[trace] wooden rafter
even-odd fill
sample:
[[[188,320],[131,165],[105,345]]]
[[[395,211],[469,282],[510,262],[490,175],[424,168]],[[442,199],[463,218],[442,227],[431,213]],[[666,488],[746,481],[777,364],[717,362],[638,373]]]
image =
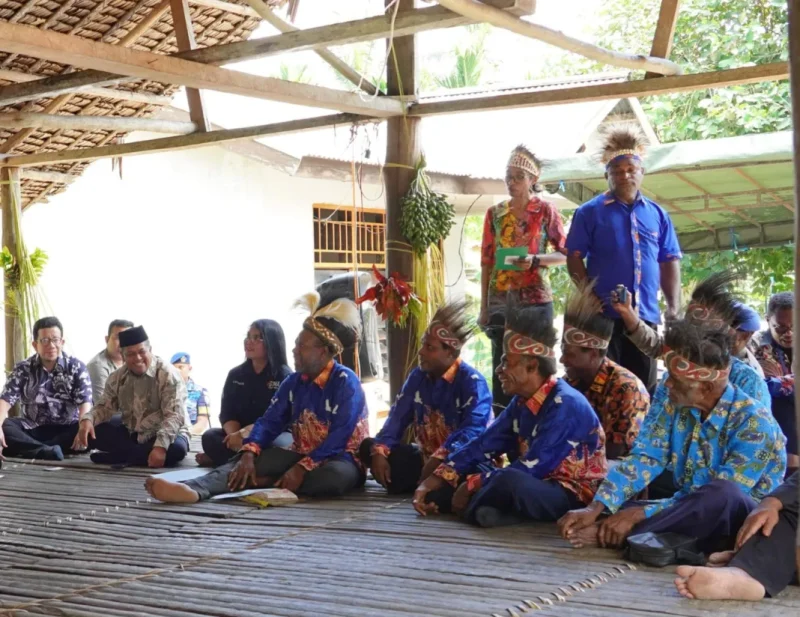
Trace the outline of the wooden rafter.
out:
[[[787,202],[774,192],[763,186],[763,185],[741,169],[737,167],[733,170],[743,178],[769,195],[780,205],[790,212],[794,213],[795,209],[791,204]]]
[[[584,102],[633,97],[637,98],[672,93],[725,87],[735,85],[789,79],[788,64],[784,62],[766,64],[719,71],[606,84],[487,96],[464,99],[412,104],[408,115],[420,116],[541,106],[578,102]]]
[[[330,25],[258,39],[220,45],[178,53],[174,57],[210,65],[221,65],[237,61],[265,57],[293,51],[316,49],[384,38],[390,36],[390,21],[386,15],[371,18]],[[96,70],[85,70],[80,72],[46,78],[25,87],[10,87],[0,88],[0,105],[4,105],[42,98],[50,98],[64,92],[82,87],[109,85],[131,80],[131,78]],[[397,16],[394,33],[398,37],[428,30],[466,25],[472,21],[437,5],[412,11]],[[518,7],[518,0],[484,0],[488,4],[519,15],[524,11]],[[164,0],[156,9],[166,11],[169,7],[169,0]],[[208,0],[196,3],[213,8]],[[251,12],[250,7],[240,7]]]
[[[344,77],[361,89],[371,95],[378,93],[378,89],[374,84],[352,67],[328,49],[316,49],[315,53]],[[296,32],[300,29],[278,17],[263,0],[246,0],[257,13],[260,16],[271,25],[283,33]]]
[[[331,109],[344,112],[367,113],[377,116],[390,116],[402,113],[403,107],[399,101],[383,98],[365,101],[357,94],[249,74],[202,64],[178,58],[114,46],[53,32],[43,32],[35,28],[0,22],[0,49],[12,52],[107,72],[110,80],[119,80],[128,77],[157,81],[201,89],[206,89],[312,107]],[[34,84],[20,84],[0,89],[0,106],[31,99],[30,92],[22,93]],[[8,96],[8,90],[18,89],[14,95]]]
[[[681,0],[661,0],[659,15],[650,55],[653,57],[664,58],[669,58],[674,40],[674,35],[680,8]],[[649,72],[645,74],[645,79],[658,77],[658,73],[651,73]]]
[[[189,8],[187,0],[170,0],[170,5],[174,31],[178,47],[182,52],[197,48]],[[186,93],[190,116],[193,123],[197,126],[197,130],[203,132],[210,130],[209,120],[206,113],[202,92],[196,88],[186,87]]]
[[[9,113],[0,113],[0,128],[10,128],[14,129],[33,128],[72,130],[107,131],[125,132],[140,131],[183,135],[197,131],[199,127],[193,122],[178,122],[155,119],[118,117],[91,115],[60,115],[45,113],[13,112]]]
[[[726,211],[735,215],[761,229],[761,223],[746,213],[734,207],[729,205],[721,195],[710,195],[707,190],[690,179],[686,177],[683,173],[677,172],[673,175],[682,182],[698,191],[705,196],[707,195],[710,200],[714,200],[724,207]]]
[[[679,206],[675,205],[674,203],[663,198],[651,191],[643,188],[642,192],[661,205],[671,208],[675,214],[679,214],[687,217],[705,229],[713,233],[715,230],[712,226],[702,220],[690,211],[685,210]]]
[[[0,159],[0,165],[16,167],[38,166],[71,162],[84,162],[100,159],[160,152],[184,150],[252,139],[269,135],[293,133],[339,125],[347,125],[357,122],[367,122],[375,120],[369,117],[345,113],[237,129],[230,129],[197,133],[176,137],[160,138],[135,142],[90,148],[65,150],[28,155],[8,156]]]

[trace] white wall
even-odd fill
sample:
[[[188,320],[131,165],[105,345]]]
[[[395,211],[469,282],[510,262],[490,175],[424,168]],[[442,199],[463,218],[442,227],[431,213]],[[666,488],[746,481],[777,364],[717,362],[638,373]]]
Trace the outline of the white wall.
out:
[[[285,329],[291,367],[291,348],[303,316],[291,310],[294,299],[314,288],[312,203],[319,202],[349,204],[352,200],[349,183],[294,178],[219,147],[181,152],[125,158],[122,180],[107,161],[98,161],[64,193],[30,208],[23,216],[23,231],[29,251],[40,246],[50,257],[41,283],[53,311],[64,323],[69,352],[86,361],[101,349],[108,322],[121,317],[146,327],[156,353],[166,359],[179,350],[192,354],[196,382],[210,389],[216,413],[219,408],[219,395],[228,370],[243,360],[242,340],[251,321],[264,317],[277,319]]]

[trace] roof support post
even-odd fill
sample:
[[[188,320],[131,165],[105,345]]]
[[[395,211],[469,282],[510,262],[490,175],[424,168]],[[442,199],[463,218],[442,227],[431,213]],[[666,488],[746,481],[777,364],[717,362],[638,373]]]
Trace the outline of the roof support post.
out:
[[[179,51],[188,51],[197,47],[193,30],[189,8],[187,0],[170,0],[171,11],[174,31]],[[185,87],[191,121],[197,125],[198,131],[205,132],[210,130],[210,124],[205,109],[202,92],[200,89]]]
[[[2,207],[2,245],[10,251],[12,255],[17,255],[17,239],[15,222],[21,215],[21,194],[19,169],[14,167],[1,167],[0,172],[0,203]],[[15,351],[15,343],[17,324],[16,316],[10,308],[12,304],[11,299],[12,292],[7,278],[8,274],[4,272],[4,302],[5,308],[4,325],[5,347],[5,368],[6,374],[10,374],[16,364]]]
[[[798,240],[800,236],[800,217],[797,206],[800,202],[800,0],[788,0],[789,30],[788,34],[792,109],[793,107],[793,125],[795,129],[793,136],[794,151],[795,199],[794,227],[795,275],[800,264],[800,244]],[[800,331],[800,310],[794,310],[794,325],[795,331]],[[795,285],[795,306],[800,305],[800,285]],[[800,419],[800,397],[795,397],[795,415]],[[800,349],[800,341],[795,337],[793,358],[797,358],[798,349]],[[797,550],[797,560],[800,564],[800,546]]]
[[[407,191],[413,178],[413,168],[420,154],[419,127],[420,119],[406,116],[396,116],[387,121],[387,148],[384,171],[386,191],[386,255],[387,273],[399,272],[413,285],[413,255],[407,240],[402,234],[400,228],[401,200]],[[413,96],[416,92],[416,67],[415,36],[395,37],[391,58],[388,63],[387,88],[389,96]],[[388,350],[390,394],[393,401],[405,380],[411,354],[413,317],[409,317],[404,327],[388,326]],[[399,0],[398,14],[414,10],[414,0]],[[385,0],[388,7],[392,0]]]

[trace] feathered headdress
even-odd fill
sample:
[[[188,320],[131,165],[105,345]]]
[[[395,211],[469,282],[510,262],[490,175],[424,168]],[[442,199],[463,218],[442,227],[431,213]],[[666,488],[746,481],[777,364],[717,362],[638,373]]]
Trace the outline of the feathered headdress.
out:
[[[427,335],[438,339],[445,345],[459,351],[475,331],[475,323],[467,317],[467,311],[468,305],[464,300],[444,304],[436,311],[428,328]]]
[[[521,169],[537,178],[540,176],[542,161],[526,147],[521,144],[512,150],[511,154],[506,167]]]
[[[526,306],[509,294],[506,312],[506,327],[503,342],[503,349],[505,353],[555,358],[555,352],[554,347],[557,341],[557,335],[553,325],[552,315],[547,309],[535,306]]]
[[[606,126],[601,132],[604,144],[598,154],[600,161],[607,167],[618,158],[628,156],[641,160],[645,155],[647,143],[647,139],[641,129],[630,123]]]
[[[731,289],[734,284],[741,277],[737,272],[723,271],[711,275],[697,285],[692,293],[690,302],[686,310],[685,320],[696,323],[702,322],[709,327],[721,328],[732,324],[738,316],[739,310],[736,298]]]
[[[355,303],[348,299],[337,299],[319,309],[320,294],[316,292],[311,292],[303,296],[296,301],[294,306],[307,310],[311,314],[303,323],[303,327],[317,336],[336,355],[341,354],[343,350],[352,346],[357,342],[361,328],[361,321],[358,309]]]
[[[563,341],[567,344],[592,349],[607,349],[613,333],[613,321],[603,314],[603,306],[601,301],[594,292],[595,282],[584,282],[576,283],[576,287],[571,290],[567,298],[564,320],[564,326]]]

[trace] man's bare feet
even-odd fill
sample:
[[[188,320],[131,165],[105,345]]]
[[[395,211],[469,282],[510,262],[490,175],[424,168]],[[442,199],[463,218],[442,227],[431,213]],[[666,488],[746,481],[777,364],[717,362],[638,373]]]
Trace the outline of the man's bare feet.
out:
[[[737,552],[732,550],[722,552],[712,553],[709,557],[708,562],[708,566],[717,568],[727,566],[730,561],[732,560],[736,553]]]
[[[154,498],[160,501],[168,503],[196,503],[199,499],[199,495],[193,490],[185,484],[166,480],[151,476],[146,479],[145,483],[145,487],[148,493]]]
[[[201,452],[196,454],[195,459],[198,465],[202,467],[213,467],[214,465],[212,460],[205,452]]]
[[[676,572],[678,576],[675,580],[676,588],[681,595],[689,599],[706,600],[720,600],[761,601],[765,596],[765,588],[748,574],[739,568],[728,567],[714,568],[690,566],[679,566]]]
[[[598,546],[598,541],[597,537],[599,528],[600,527],[599,523],[595,523],[581,530],[573,532],[573,534],[567,539],[574,548],[589,548]]]

